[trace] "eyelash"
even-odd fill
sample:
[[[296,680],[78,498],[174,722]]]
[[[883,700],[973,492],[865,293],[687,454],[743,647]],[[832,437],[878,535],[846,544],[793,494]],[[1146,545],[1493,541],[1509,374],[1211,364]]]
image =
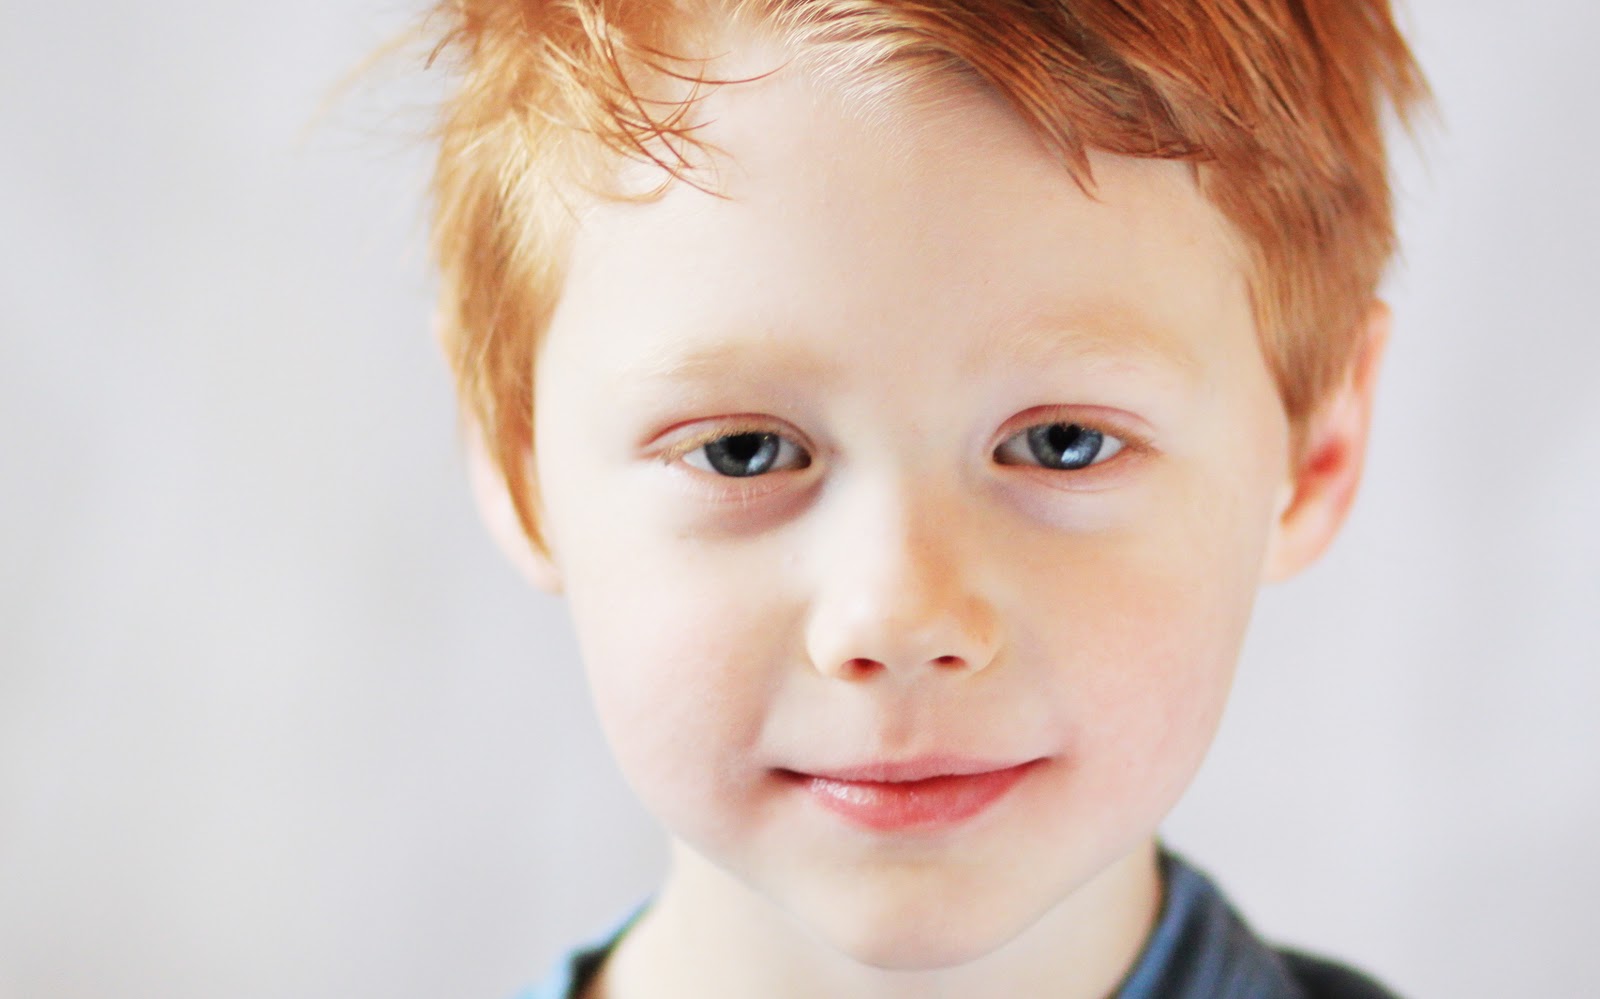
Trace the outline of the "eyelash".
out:
[[[1035,428],[1060,425],[1073,426],[1102,435],[1105,439],[1118,441],[1121,447],[1109,457],[1097,460],[1079,469],[1053,469],[1041,465],[1031,464],[1015,467],[1030,467],[1042,472],[1075,473],[1082,475],[1093,475],[1093,470],[1115,462],[1126,452],[1128,456],[1123,462],[1155,450],[1152,438],[1127,426],[1125,421],[1103,420],[1087,417],[1080,411],[1047,409],[1040,415],[1007,434],[995,448],[996,453],[1007,443]]]
[[[791,438],[763,422],[736,422],[725,424],[672,445],[662,452],[658,459],[664,464],[672,464],[710,444],[723,439],[748,434],[771,434],[791,443],[795,443]],[[733,476],[717,476],[721,478],[737,478]],[[801,448],[808,458],[810,453]]]
[[[1041,464],[1025,463],[1005,463],[1015,467],[1031,468],[1044,472],[1069,472],[1082,474],[1114,461],[1124,452],[1143,453],[1151,450],[1152,442],[1145,436],[1107,423],[1090,421],[1078,416],[1064,413],[1035,420],[1007,434],[995,447],[991,454],[997,453],[1007,444],[1035,428],[1062,425],[1076,426],[1120,443],[1121,447],[1108,458],[1098,459],[1079,469],[1053,469]],[[665,449],[658,458],[663,464],[671,465],[712,443],[731,437],[749,434],[772,434],[798,448],[807,460],[800,468],[810,466],[810,452],[791,438],[770,425],[759,421],[735,421],[692,436]],[[742,477],[696,469],[697,473],[723,482],[772,477],[770,472]],[[797,471],[801,469],[783,469],[780,471]]]

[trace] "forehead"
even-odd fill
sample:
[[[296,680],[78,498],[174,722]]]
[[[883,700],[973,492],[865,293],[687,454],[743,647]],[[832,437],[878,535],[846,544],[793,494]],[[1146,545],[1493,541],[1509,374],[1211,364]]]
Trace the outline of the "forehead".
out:
[[[897,88],[851,89],[792,65],[755,82],[719,87],[696,107],[696,137],[712,149],[691,177],[720,198],[679,180],[646,204],[604,201],[588,205],[573,246],[565,291],[552,326],[606,331],[611,355],[634,354],[622,378],[702,376],[734,371],[752,347],[822,373],[839,362],[805,348],[824,331],[844,343],[960,330],[966,335],[941,340],[942,361],[960,370],[1002,356],[1029,363],[1068,355],[1198,373],[1207,365],[1206,346],[1191,331],[1225,314],[1236,320],[1246,297],[1240,251],[1226,222],[1203,197],[1187,165],[1091,153],[1095,185],[1087,194],[999,95],[970,80],[952,75]],[[653,166],[631,164],[619,179],[625,189],[657,187],[664,176]],[[772,58],[746,53],[718,75],[749,76],[772,67]]]

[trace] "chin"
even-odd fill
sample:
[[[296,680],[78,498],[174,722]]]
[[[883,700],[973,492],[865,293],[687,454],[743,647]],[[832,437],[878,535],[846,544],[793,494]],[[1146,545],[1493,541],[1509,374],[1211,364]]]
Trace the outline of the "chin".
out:
[[[888,971],[911,972],[935,971],[963,966],[987,956],[1002,947],[1007,940],[977,941],[968,933],[935,936],[900,933],[878,939],[835,941],[836,949],[862,966]]]
[[[999,950],[1034,923],[1029,914],[993,912],[981,899],[958,893],[932,897],[926,892],[878,895],[870,892],[855,892],[821,906],[807,906],[794,914],[834,950],[862,965],[890,971],[931,971],[969,964]]]

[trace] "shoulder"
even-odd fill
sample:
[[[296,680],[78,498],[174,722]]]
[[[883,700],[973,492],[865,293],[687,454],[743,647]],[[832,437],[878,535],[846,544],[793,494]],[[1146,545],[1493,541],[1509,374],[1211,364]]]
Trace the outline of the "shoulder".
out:
[[[642,915],[652,900],[646,899],[604,933],[584,944],[569,951],[559,959],[543,981],[517,994],[513,999],[580,999],[598,974],[601,967],[622,937]]]
[[[1327,959],[1292,950],[1279,950],[1279,956],[1290,973],[1301,987],[1308,999],[1398,999],[1393,993],[1359,971]]]
[[[1143,952],[1116,995],[1116,999],[1396,999],[1391,993],[1365,976],[1345,966],[1295,950],[1276,947],[1260,938],[1207,875],[1164,848],[1161,856],[1164,894],[1161,913]]]
[[[563,955],[543,981],[516,994],[512,999],[579,999],[592,981],[610,950],[609,946],[591,945],[574,949]]]

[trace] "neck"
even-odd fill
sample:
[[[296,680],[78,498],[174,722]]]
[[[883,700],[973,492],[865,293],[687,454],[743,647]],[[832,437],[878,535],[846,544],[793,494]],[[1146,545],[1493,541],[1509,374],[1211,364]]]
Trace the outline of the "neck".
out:
[[[1106,999],[1135,962],[1160,910],[1161,888],[1153,840],[1120,859],[997,949],[967,963],[927,970],[891,970],[866,965],[836,950],[765,898],[683,845],[674,843],[672,869],[654,904],[622,940],[588,993],[589,999],[709,999],[813,999],[818,995],[849,999],[922,999],[976,995],[1047,995],[1054,999]]]

